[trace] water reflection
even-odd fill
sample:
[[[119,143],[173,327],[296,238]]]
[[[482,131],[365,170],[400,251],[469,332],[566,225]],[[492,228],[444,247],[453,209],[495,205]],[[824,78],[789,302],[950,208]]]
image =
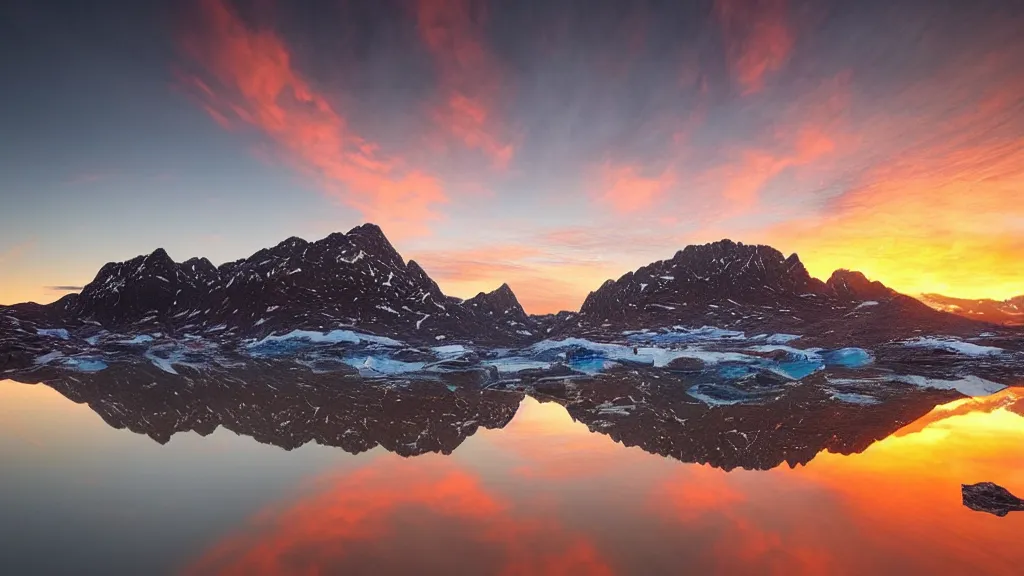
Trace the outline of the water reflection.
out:
[[[992,397],[954,401],[927,393],[891,397],[879,407],[826,401],[797,386],[775,406],[693,407],[649,381],[575,384],[525,393],[429,385],[374,387],[275,380],[247,377],[245,392],[215,393],[216,383],[153,381],[142,386],[124,376],[108,381],[51,383],[55,389],[89,406],[73,406],[45,387],[0,383],[0,457],[13,467],[1,478],[0,573],[57,572],[231,574],[331,573],[636,574],[723,573],[1016,573],[1024,553],[1017,544],[1024,514],[1000,518],[968,510],[960,503],[960,484],[988,480],[1024,493],[1024,389],[1010,389]],[[63,549],[60,557],[43,552],[56,542]]]

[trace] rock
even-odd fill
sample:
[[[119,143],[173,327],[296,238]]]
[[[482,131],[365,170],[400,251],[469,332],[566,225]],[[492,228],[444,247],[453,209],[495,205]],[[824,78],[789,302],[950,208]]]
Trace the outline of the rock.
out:
[[[668,370],[684,372],[702,372],[705,367],[705,363],[701,360],[697,358],[683,357],[672,359],[666,366]]]
[[[984,482],[971,485],[962,485],[962,493],[963,505],[975,511],[986,512],[1001,517],[1006,516],[1009,512],[1024,510],[1024,501],[1014,496],[1004,488],[990,482]]]

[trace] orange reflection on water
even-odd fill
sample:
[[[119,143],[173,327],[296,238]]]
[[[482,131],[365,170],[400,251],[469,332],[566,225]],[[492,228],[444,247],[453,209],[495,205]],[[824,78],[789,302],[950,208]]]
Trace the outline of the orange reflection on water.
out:
[[[948,403],[856,456],[821,453],[807,466],[762,471],[724,471],[706,466],[686,464],[624,447],[570,419],[562,407],[526,399],[517,417],[503,430],[481,430],[450,457],[430,455],[406,459],[384,454],[356,472],[320,478],[310,493],[260,512],[243,528],[212,547],[186,571],[191,574],[310,574],[369,571],[380,573],[561,574],[664,573],[789,574],[935,573],[946,574],[1016,574],[1024,558],[1018,539],[1024,531],[1024,513],[1001,518],[969,510],[960,502],[960,484],[991,480],[1024,495],[1024,418],[1013,410],[1024,389],[1011,389],[990,398]]]
[[[458,573],[468,565],[501,565],[501,574],[609,574],[596,548],[584,536],[566,531],[555,519],[518,514],[508,501],[484,488],[473,472],[459,469],[451,459],[433,455],[420,457],[413,466],[398,456],[384,455],[356,473],[322,479],[314,494],[284,507],[262,511],[245,530],[213,546],[202,559],[186,571],[192,574],[316,574],[363,569],[393,573]]]

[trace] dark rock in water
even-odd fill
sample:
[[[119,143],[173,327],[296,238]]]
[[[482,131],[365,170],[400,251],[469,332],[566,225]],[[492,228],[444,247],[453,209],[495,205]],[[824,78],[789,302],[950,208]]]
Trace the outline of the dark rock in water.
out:
[[[1012,511],[1024,511],[1024,501],[1016,497],[1004,488],[990,482],[983,482],[971,485],[962,485],[962,492],[963,504],[973,510],[992,514],[1003,517]]]
[[[702,372],[705,368],[705,363],[698,358],[684,357],[672,359],[666,366],[668,370],[684,372]]]

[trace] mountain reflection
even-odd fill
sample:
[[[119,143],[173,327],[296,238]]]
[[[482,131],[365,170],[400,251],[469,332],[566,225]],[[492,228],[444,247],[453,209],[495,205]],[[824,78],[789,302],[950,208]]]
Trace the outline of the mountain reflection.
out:
[[[1006,408],[1019,400],[1020,388],[1001,393],[998,403],[959,402],[934,409],[923,429],[888,436],[853,458],[827,452],[805,467],[782,467],[769,472],[724,471],[708,466],[684,466],[621,447],[576,425],[560,433],[570,441],[557,451],[544,431],[557,408],[528,398],[507,428],[486,435],[488,459],[428,456],[409,460],[384,453],[355,472],[323,475],[303,495],[260,511],[189,564],[186,574],[373,573],[432,573],[547,574],[791,573],[795,574],[1014,573],[1016,517],[1000,525],[959,505],[958,478],[1003,474],[1009,459],[1019,459],[1024,420]],[[579,453],[587,467],[566,466],[567,452]],[[964,403],[981,411],[961,412]]]
[[[6,384],[0,391],[5,436],[0,448],[6,463],[0,498],[10,528],[4,553],[61,542],[62,555],[20,555],[7,573],[372,574],[763,574],[1016,574],[1024,555],[1018,544],[1024,515],[995,516],[970,510],[961,503],[960,484],[993,481],[1024,494],[1024,418],[1020,414],[1024,388],[1011,388],[990,397],[954,400],[928,408],[938,397],[898,394],[870,407],[838,402],[816,388],[797,386],[775,402],[710,408],[671,394],[674,385],[637,373],[626,378],[537,382],[530,390],[498,390],[431,382],[377,384],[304,373],[301,379],[268,365],[211,379],[157,372],[109,372],[117,377],[89,375],[48,384],[91,406],[72,406],[47,387]],[[111,423],[167,442],[171,436],[191,429],[211,437],[187,434],[164,445],[110,428]],[[703,465],[678,462],[685,449],[711,455]],[[766,426],[756,442],[736,443],[749,426]],[[136,560],[117,551],[137,548]],[[896,421],[924,413],[901,428]]]
[[[630,372],[596,378],[540,380],[527,386],[497,389],[470,382],[415,380],[371,383],[354,376],[315,372],[273,362],[249,362],[230,369],[171,374],[144,364],[120,364],[96,373],[59,374],[44,382],[75,402],[86,404],[110,426],[143,434],[162,444],[183,431],[207,436],[219,427],[290,451],[312,441],[356,454],[380,446],[403,457],[432,453],[450,454],[479,429],[503,428],[512,419],[525,396],[562,405],[574,419],[624,445],[685,462],[700,463],[727,470],[738,468],[768,470],[783,464],[804,465],[822,451],[844,454],[858,453],[942,404],[960,397],[956,392],[905,387],[880,393],[872,405],[843,401],[815,382],[792,383],[757,403],[709,405],[686,393],[688,386],[665,374]]]

